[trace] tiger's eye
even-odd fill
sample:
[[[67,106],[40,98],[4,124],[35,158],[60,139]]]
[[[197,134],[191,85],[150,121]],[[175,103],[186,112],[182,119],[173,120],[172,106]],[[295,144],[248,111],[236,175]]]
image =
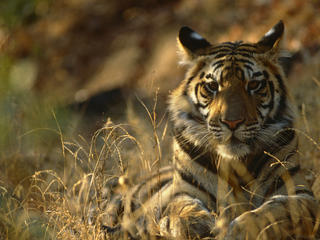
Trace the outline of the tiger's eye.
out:
[[[205,83],[204,88],[205,86],[206,91],[210,92],[211,93],[216,93],[218,91],[219,87],[218,83],[215,81],[210,81],[212,82]]]
[[[247,85],[247,89],[250,91],[258,90],[259,89],[261,85],[261,81],[254,80],[250,80],[252,81],[249,81]]]

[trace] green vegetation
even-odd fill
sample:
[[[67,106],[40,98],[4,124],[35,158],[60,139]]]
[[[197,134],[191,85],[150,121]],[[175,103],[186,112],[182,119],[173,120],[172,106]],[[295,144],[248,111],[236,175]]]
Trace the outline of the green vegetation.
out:
[[[0,24],[4,24],[7,28],[11,29],[17,27],[18,25],[22,25],[31,23],[36,20],[36,18],[40,16],[45,13],[49,6],[50,0],[3,0],[0,4]]]

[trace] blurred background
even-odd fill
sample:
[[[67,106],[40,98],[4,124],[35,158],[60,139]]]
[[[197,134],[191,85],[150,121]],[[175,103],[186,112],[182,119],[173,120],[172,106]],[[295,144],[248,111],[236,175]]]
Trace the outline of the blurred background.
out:
[[[316,173],[319,168],[320,102],[320,0],[223,0],[34,0],[1,0],[0,5],[0,185],[8,192],[13,192],[19,200],[24,200],[22,193],[31,183],[23,180],[35,172],[52,168],[63,181],[69,177],[66,171],[65,151],[62,142],[73,141],[89,145],[94,132],[108,122],[136,125],[135,132],[143,134],[147,125],[135,120],[139,117],[148,119],[147,109],[153,110],[156,97],[156,107],[160,117],[166,117],[165,108],[167,94],[183,79],[184,69],[178,65],[178,59],[176,53],[176,36],[181,26],[188,25],[212,42],[231,41],[235,40],[256,41],[282,18],[286,27],[284,46],[292,55],[292,60],[289,65],[289,85],[294,99],[298,104],[299,128],[303,133],[302,145],[306,150],[301,154]],[[147,137],[144,144],[154,150],[154,142]],[[169,153],[165,144],[163,152]],[[148,128],[152,133],[152,123]]]

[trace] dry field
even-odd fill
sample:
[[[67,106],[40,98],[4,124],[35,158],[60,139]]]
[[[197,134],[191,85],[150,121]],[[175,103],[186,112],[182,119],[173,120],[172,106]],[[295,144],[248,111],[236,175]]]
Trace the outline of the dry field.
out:
[[[320,201],[320,5],[318,1],[297,0],[293,1],[253,1],[245,0],[240,3],[204,0],[200,1],[183,0],[177,1],[142,1],[136,4],[131,1],[68,1],[43,1],[5,0],[0,6],[0,239],[105,239],[99,223],[104,217],[104,205],[112,193],[106,186],[111,185],[122,175],[128,177],[130,183],[136,182],[148,173],[170,163],[170,126],[165,108],[167,94],[183,77],[183,69],[177,65],[175,38],[180,25],[189,25],[210,39],[220,41],[241,39],[253,42],[277,21],[283,19],[287,28],[285,46],[292,54],[293,63],[290,69],[288,84],[297,107],[297,122],[296,131],[300,138],[300,158],[315,195]],[[102,98],[91,98],[103,92]]]

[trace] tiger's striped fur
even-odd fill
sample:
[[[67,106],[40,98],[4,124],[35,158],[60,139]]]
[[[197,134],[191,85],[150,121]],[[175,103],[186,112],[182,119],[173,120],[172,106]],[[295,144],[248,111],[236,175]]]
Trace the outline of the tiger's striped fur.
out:
[[[285,76],[278,60],[282,55],[279,47],[285,26],[280,20],[258,43],[229,42],[213,45],[189,28],[184,26],[180,31],[178,41],[182,57],[182,62],[189,67],[185,78],[169,97],[169,110],[173,127],[174,137],[173,143],[174,157],[172,166],[162,169],[140,184],[133,187],[123,198],[123,212],[119,220],[120,231],[134,238],[157,236],[182,239],[191,238],[211,237],[219,239],[266,239],[313,238],[317,236],[319,220],[317,203],[305,179],[296,154],[298,145],[296,135],[293,129],[294,117],[285,82]]]

